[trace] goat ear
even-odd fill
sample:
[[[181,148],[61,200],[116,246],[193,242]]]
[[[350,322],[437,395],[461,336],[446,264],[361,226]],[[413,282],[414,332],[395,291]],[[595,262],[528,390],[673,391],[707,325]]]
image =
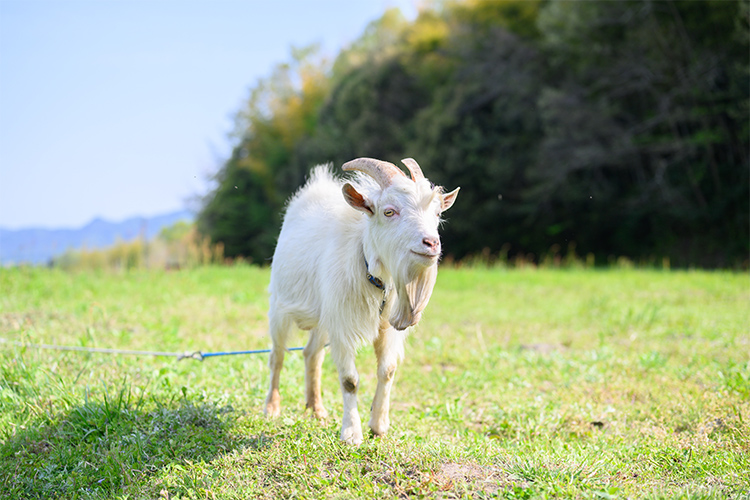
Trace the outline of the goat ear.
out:
[[[442,195],[441,204],[441,212],[448,210],[454,203],[460,189],[460,187],[446,194]]]
[[[373,215],[372,205],[368,199],[361,195],[351,184],[347,183],[343,186],[342,190],[344,197],[348,204],[354,208],[363,212],[369,215]]]

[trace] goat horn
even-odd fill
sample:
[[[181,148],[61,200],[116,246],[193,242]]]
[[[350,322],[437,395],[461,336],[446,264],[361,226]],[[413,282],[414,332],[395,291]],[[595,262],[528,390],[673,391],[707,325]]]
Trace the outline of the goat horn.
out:
[[[354,170],[362,172],[372,177],[380,186],[382,190],[391,185],[393,177],[400,175],[406,177],[403,171],[390,162],[370,158],[362,157],[347,162],[341,167],[345,171],[352,171]]]
[[[408,169],[411,174],[412,180],[417,183],[420,180],[425,178],[425,177],[420,167],[416,161],[412,158],[401,159],[402,162]]]

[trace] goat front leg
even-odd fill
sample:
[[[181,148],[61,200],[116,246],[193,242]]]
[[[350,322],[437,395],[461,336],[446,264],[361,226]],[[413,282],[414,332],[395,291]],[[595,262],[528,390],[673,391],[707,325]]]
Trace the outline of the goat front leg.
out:
[[[404,336],[386,323],[381,325],[378,336],[374,344],[374,348],[377,359],[377,370],[378,382],[372,405],[369,425],[374,435],[383,435],[388,431],[390,424],[389,414],[390,402],[390,394],[399,360],[403,357],[403,346]]]
[[[319,419],[323,419],[327,418],[328,414],[322,403],[321,392],[321,385],[322,365],[325,353],[324,348],[326,334],[316,328],[311,330],[309,340],[304,350],[305,366],[305,379],[306,407],[312,410],[314,416]]]
[[[355,363],[355,352],[342,352],[342,349],[337,348],[337,344],[332,343],[331,348],[333,357],[337,365],[343,399],[343,413],[341,435],[341,440],[352,445],[360,445],[363,441],[363,437],[360,417],[357,406],[357,394],[359,382],[359,378]]]

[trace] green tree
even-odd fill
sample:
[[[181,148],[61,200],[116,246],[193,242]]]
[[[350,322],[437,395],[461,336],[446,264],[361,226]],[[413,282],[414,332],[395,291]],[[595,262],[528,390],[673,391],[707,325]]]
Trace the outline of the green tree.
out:
[[[448,223],[444,230],[447,251],[459,257],[489,249],[494,252],[510,241],[530,245],[523,230],[524,207],[521,196],[525,183],[525,168],[536,161],[536,145],[539,141],[541,130],[536,110],[536,103],[540,85],[540,61],[536,51],[517,36],[500,27],[489,30],[481,37],[475,37],[471,26],[463,26],[450,40],[445,51],[457,68],[444,83],[434,90],[429,105],[417,115],[415,128],[419,132],[410,146],[415,156],[425,163],[432,180],[450,187],[462,186],[461,203],[457,204],[450,215],[457,223]]]
[[[748,99],[748,1],[634,1],[612,2],[444,0],[408,23],[397,10],[388,10],[330,65],[310,49],[294,51],[291,63],[281,65],[254,86],[247,103],[238,114],[233,153],[216,176],[216,189],[205,198],[197,227],[215,241],[224,242],[226,256],[245,255],[261,263],[271,256],[285,199],[302,184],[310,167],[324,162],[338,165],[357,156],[377,157],[397,163],[402,157],[416,157],[432,180],[447,187],[462,186],[461,197],[443,231],[446,252],[458,258],[488,250],[495,253],[510,244],[511,252],[538,255],[576,243],[580,253],[594,253],[601,262],[611,255],[638,258],[669,256],[675,264],[728,265],[747,257],[749,236]]]
[[[315,131],[317,124],[317,114],[327,90],[326,62],[318,57],[316,47],[292,50],[292,63],[278,65],[268,78],[260,80],[252,90],[246,106],[237,113],[233,137],[236,142],[231,156],[215,176],[216,187],[205,198],[197,222],[199,231],[213,241],[224,243],[224,255],[228,257],[243,256],[259,263],[269,261],[273,253],[285,199],[303,182],[307,169],[295,168],[295,152],[300,142]]]
[[[637,256],[652,254],[672,255],[680,262],[728,263],[730,256],[746,255],[748,239],[748,119],[747,37],[738,36],[738,2],[569,2],[549,1],[539,16],[539,29],[544,35],[544,49],[550,63],[550,74],[538,105],[545,132],[538,161],[530,174],[529,199],[538,200],[537,222],[579,242],[586,251]]]

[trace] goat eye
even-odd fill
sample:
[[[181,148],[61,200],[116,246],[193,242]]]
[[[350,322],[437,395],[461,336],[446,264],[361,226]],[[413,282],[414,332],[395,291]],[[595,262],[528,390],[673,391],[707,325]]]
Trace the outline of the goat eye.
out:
[[[383,213],[385,217],[391,217],[395,215],[395,210],[388,208],[390,209],[385,209]]]

